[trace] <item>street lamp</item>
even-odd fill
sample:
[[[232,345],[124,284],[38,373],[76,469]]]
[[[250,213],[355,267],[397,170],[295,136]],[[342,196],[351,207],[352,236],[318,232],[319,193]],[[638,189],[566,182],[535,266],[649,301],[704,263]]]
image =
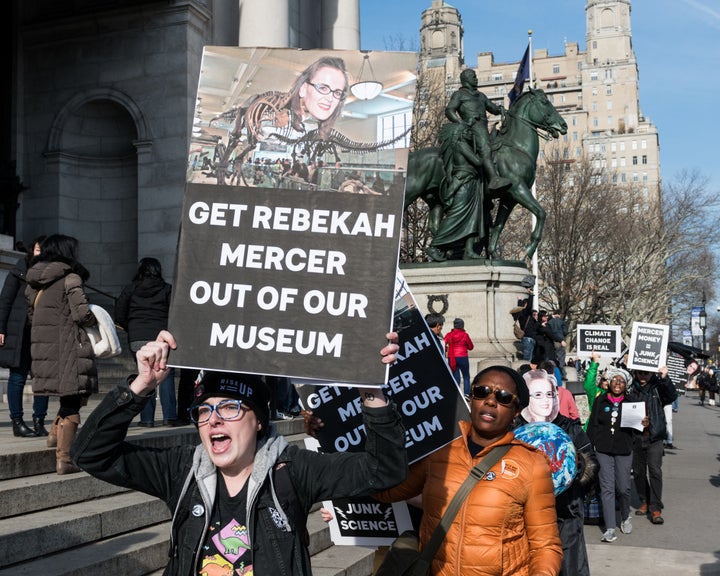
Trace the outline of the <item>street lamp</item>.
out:
[[[706,301],[704,293],[703,295],[702,308],[699,313],[699,326],[702,331],[702,351],[705,355],[706,347],[706,332],[707,322]]]

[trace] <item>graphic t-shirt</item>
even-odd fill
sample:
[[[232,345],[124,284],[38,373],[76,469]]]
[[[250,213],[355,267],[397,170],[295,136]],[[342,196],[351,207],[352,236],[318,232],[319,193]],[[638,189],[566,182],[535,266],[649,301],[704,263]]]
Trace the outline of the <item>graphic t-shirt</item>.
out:
[[[203,547],[203,554],[198,575],[215,574],[246,576],[253,574],[252,559],[252,550],[247,527],[247,512],[246,507],[248,488],[247,482],[239,493],[233,497],[229,496],[224,480],[218,475],[217,493],[210,526],[206,540]]]

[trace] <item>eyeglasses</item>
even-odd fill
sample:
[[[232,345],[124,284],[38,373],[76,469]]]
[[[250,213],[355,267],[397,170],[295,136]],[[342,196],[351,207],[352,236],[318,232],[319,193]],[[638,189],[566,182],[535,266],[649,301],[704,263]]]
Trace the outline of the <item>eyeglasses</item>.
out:
[[[346,96],[346,90],[337,89],[333,90],[330,86],[322,83],[313,83],[309,81],[307,83],[313,87],[316,91],[322,95],[327,95],[332,93],[333,97],[338,100],[344,100]]]
[[[517,395],[511,393],[502,389],[492,388],[488,386],[474,386],[471,391],[474,399],[481,400],[488,398],[492,392],[493,393],[497,402],[504,406],[509,406],[517,399]]]
[[[242,405],[242,401],[234,399],[227,399],[221,401],[214,405],[205,403],[192,407],[190,411],[190,417],[193,422],[197,424],[201,424],[207,422],[211,417],[214,411],[221,420],[230,420],[241,419],[250,408]]]
[[[531,398],[538,399],[549,398],[547,399],[555,398],[558,394],[554,391],[550,391],[544,392],[538,391],[531,394],[530,395]]]

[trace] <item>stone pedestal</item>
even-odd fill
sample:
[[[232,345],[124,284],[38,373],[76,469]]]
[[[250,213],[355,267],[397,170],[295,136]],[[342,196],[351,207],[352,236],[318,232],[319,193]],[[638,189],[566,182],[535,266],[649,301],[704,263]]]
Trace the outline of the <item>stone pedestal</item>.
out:
[[[405,265],[400,267],[423,314],[431,312],[443,313],[445,317],[443,335],[451,330],[454,318],[459,317],[465,321],[465,328],[476,346],[469,353],[471,377],[476,373],[478,363],[484,359],[503,358],[512,362],[516,366],[521,363],[520,342],[513,337],[513,320],[509,310],[517,306],[518,300],[528,297],[527,289],[521,286],[521,280],[531,273],[524,264],[519,262],[487,263],[469,263],[460,261],[431,264]]]

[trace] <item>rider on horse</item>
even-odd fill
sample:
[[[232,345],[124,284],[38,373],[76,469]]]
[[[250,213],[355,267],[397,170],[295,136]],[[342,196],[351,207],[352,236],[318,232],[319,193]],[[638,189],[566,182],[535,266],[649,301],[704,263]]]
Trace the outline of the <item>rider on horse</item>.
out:
[[[499,176],[497,170],[492,161],[488,128],[487,111],[500,115],[504,119],[505,109],[489,100],[486,95],[478,90],[478,80],[474,69],[466,69],[460,75],[461,88],[453,93],[445,110],[446,117],[452,122],[465,124],[470,127],[476,153],[480,155],[485,173],[489,182],[488,189],[496,191],[509,187],[511,183],[508,179]]]

